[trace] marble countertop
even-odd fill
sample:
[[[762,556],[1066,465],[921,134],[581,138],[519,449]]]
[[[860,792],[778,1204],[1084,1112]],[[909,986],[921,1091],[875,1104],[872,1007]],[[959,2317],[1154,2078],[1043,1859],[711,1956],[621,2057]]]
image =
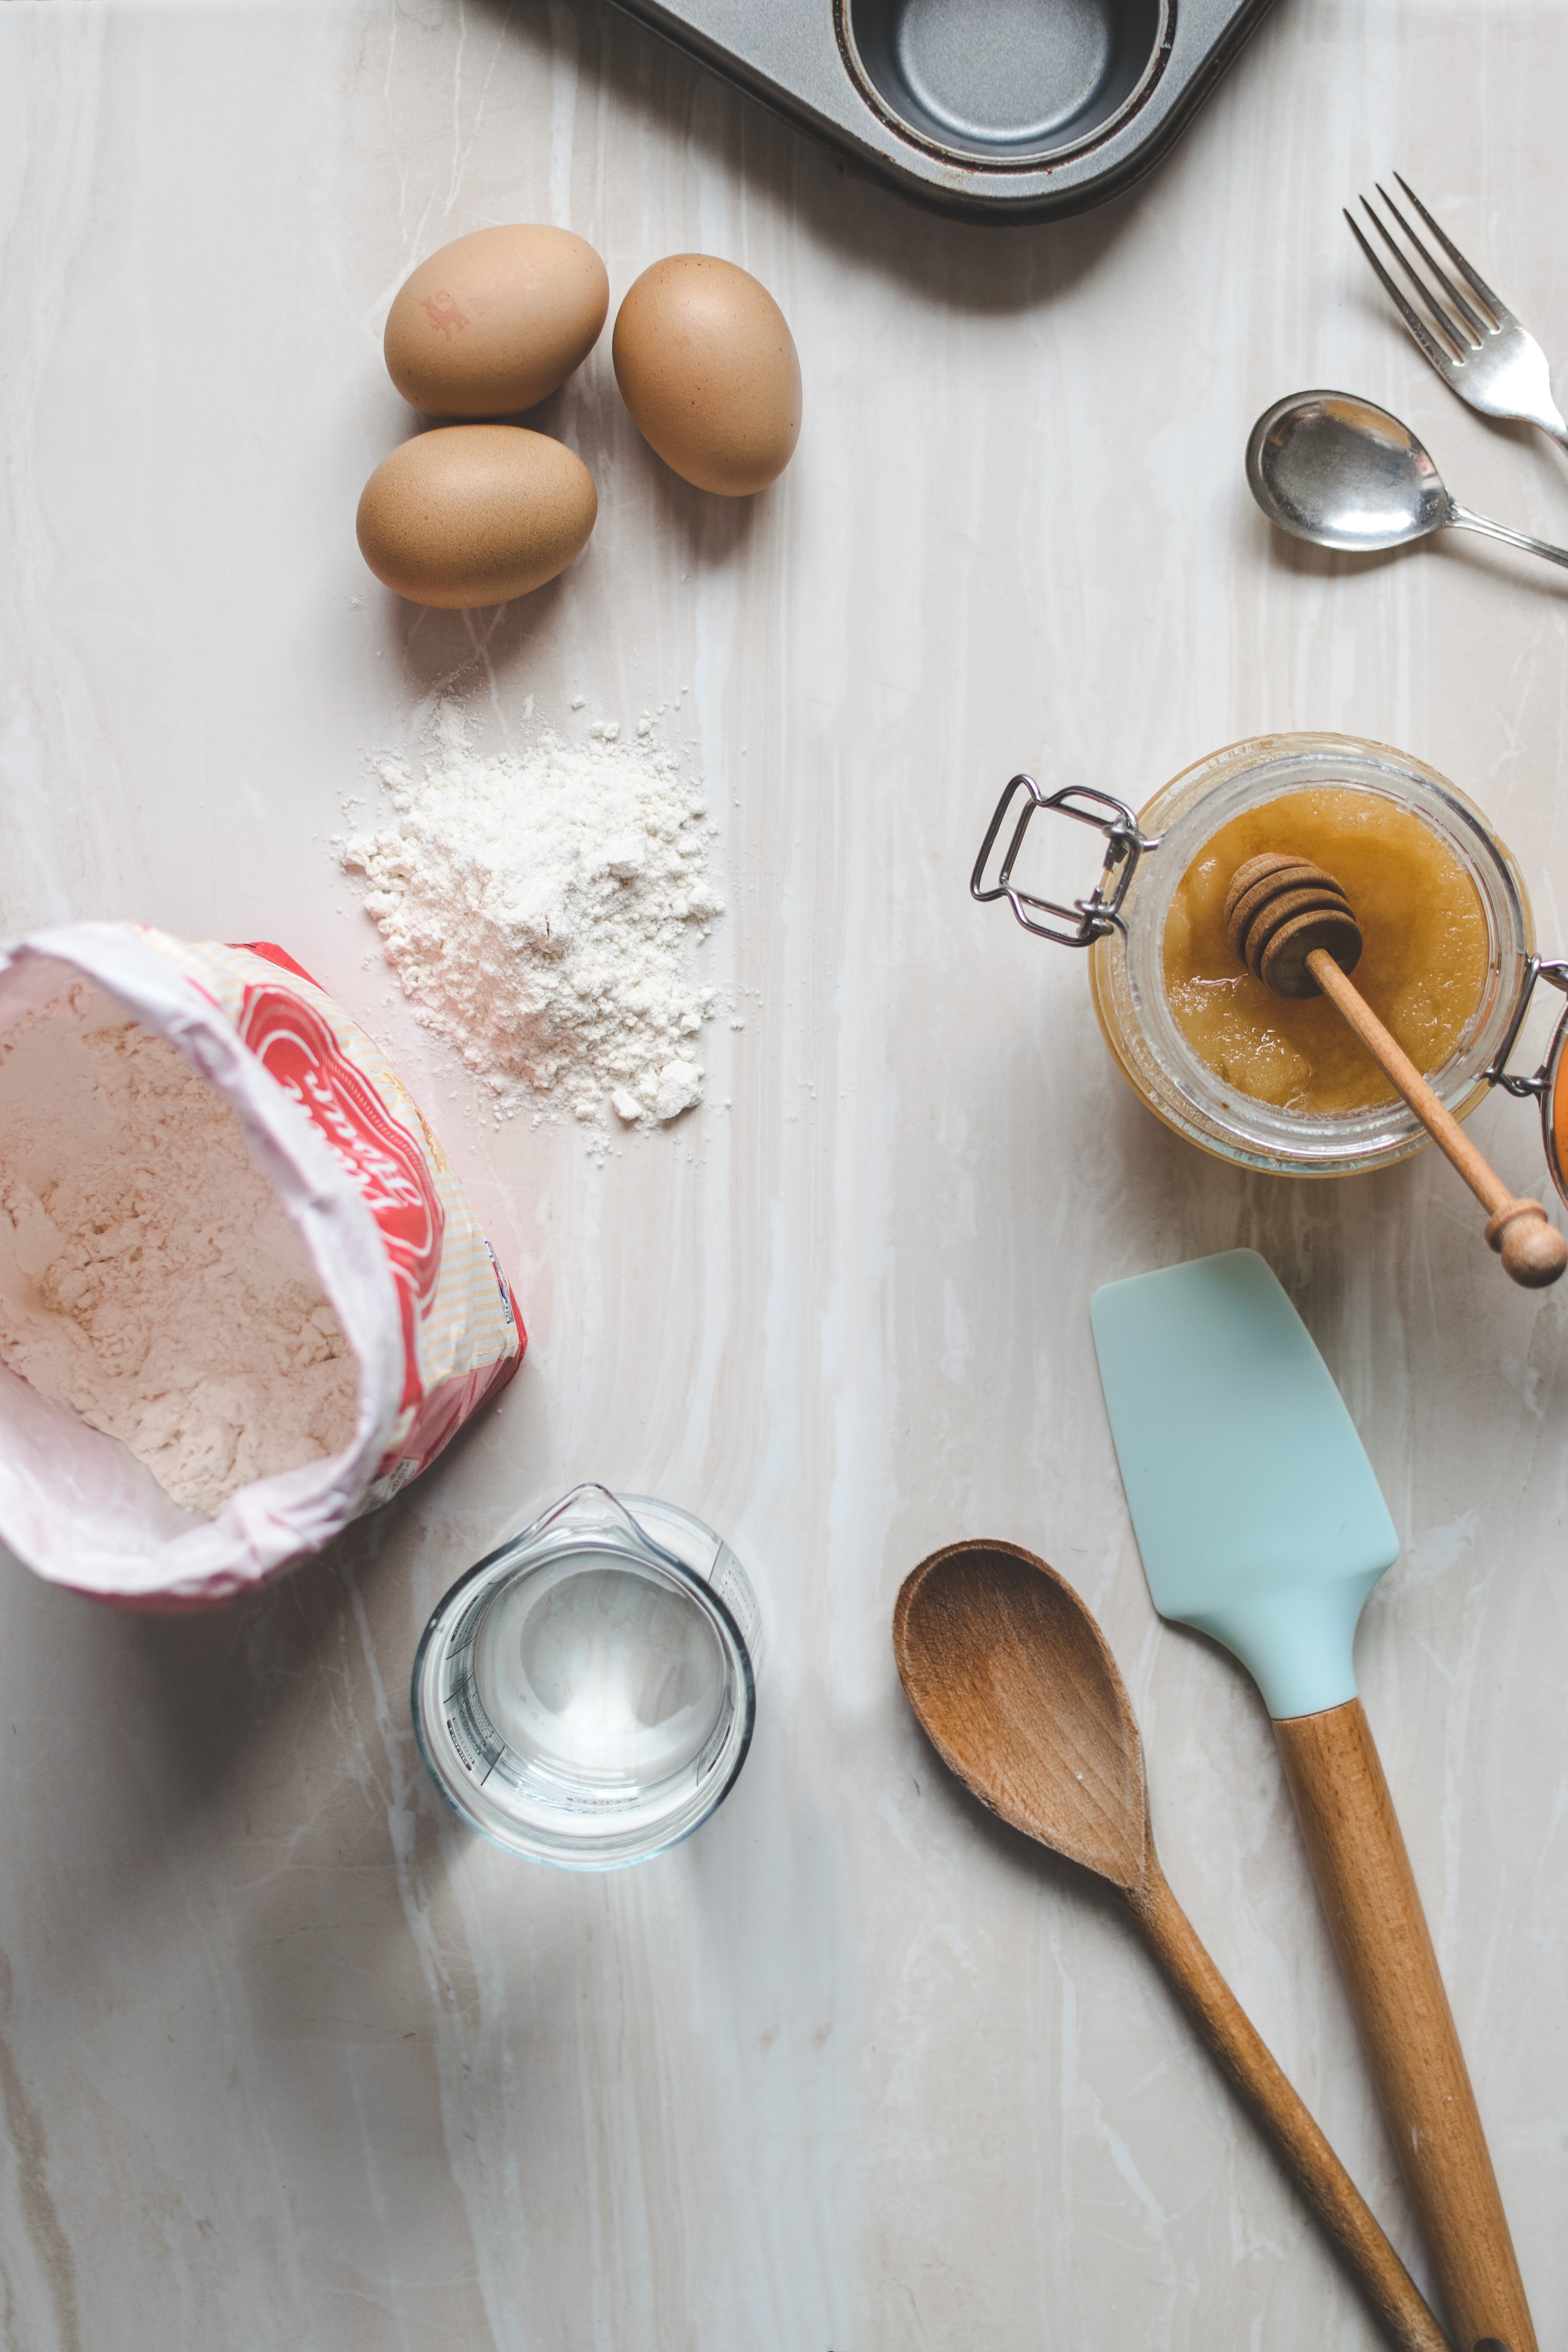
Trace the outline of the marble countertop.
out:
[[[0,9],[0,928],[125,916],[193,937],[278,939],[382,1038],[450,1150],[520,1294],[533,1344],[504,1402],[396,1503],[250,1604],[183,1622],[118,1616],[5,1566],[0,1710],[0,2339],[30,2352],[951,2352],[1352,2351],[1374,2329],[1110,1900],[979,1813],[934,1765],[896,1684],[889,1610],[908,1568],[942,1540],[990,1532],[1042,1551],[1100,1615],[1143,1725],[1157,1843],[1177,1895],[1419,2278],[1430,2277],[1367,2079],[1261,1705],[1224,1654],[1154,1618],[1124,1511],[1089,1341],[1088,1296],[1104,1279],[1242,1243],[1264,1251],[1299,1303],[1359,1423],[1405,1547],[1364,1620],[1358,1664],[1474,2074],[1542,2346],[1567,2335],[1568,1295],[1512,1292],[1440,1162],[1317,1187],[1251,1176],[1200,1157],[1132,1100],[1099,1042],[1082,967],[964,896],[979,830],[1013,768],[1142,798],[1204,752],[1260,730],[1330,727],[1400,744],[1475,795],[1521,861],[1547,950],[1568,948],[1568,587],[1479,541],[1357,562],[1273,541],[1247,500],[1239,459],[1253,416],[1297,385],[1354,387],[1411,420],[1467,504],[1568,539],[1568,463],[1539,436],[1474,417],[1426,371],[1354,253],[1339,206],[1396,165],[1568,366],[1568,15],[1552,0],[1283,0],[1172,158],[1132,195],[1067,225],[994,232],[914,210],[595,0],[315,0]],[[437,696],[460,697],[481,742],[675,704],[675,736],[710,785],[730,907],[707,951],[746,1024],[710,1030],[709,1105],[596,1166],[566,1128],[493,1123],[465,1072],[405,1005],[330,846],[377,752],[415,743]],[[605,254],[615,299],[659,255],[700,247],[754,270],[791,318],[805,370],[806,428],[789,474],[755,502],[713,502],[663,472],[617,403],[606,339],[546,416],[594,470],[602,519],[572,574],[499,614],[419,614],[376,588],[352,534],[359,485],[409,425],[378,357],[385,306],[415,259],[465,229],[513,217],[569,224]],[[729,1536],[759,1589],[770,1640],[756,1746],[732,1798],[697,1840],[648,1868],[581,1879],[538,1870],[458,1833],[422,1777],[405,1697],[418,1629],[458,1571],[584,1477],[679,1501]],[[1545,1182],[1531,1108],[1494,1099],[1473,1129],[1518,1191]]]

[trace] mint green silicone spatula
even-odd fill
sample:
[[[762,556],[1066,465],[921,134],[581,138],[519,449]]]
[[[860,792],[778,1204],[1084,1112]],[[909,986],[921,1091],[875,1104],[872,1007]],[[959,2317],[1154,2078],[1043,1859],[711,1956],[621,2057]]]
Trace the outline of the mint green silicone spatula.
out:
[[[1094,1339],[1122,1479],[1152,1595],[1161,1614],[1214,1636],[1253,1674],[1268,1709],[1379,2095],[1440,2284],[1458,2352],[1492,2345],[1534,2352],[1536,2342],[1484,2135],[1394,1808],[1354,1685],[1352,1639],[1363,1601],[1399,1550],[1395,1533],[1355,1428],[1306,1328],[1265,1261],[1253,1251],[1237,1251],[1108,1285],[1092,1300]]]

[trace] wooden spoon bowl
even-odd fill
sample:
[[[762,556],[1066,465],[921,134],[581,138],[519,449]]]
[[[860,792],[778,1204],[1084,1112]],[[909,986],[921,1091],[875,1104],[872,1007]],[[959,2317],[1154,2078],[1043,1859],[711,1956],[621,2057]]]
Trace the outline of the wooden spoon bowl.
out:
[[[914,1711],[942,1760],[981,1802],[1024,1833],[1127,1891],[1143,1886],[1153,1857],[1140,1734],[1113,1658],[1095,1621],[1065,1581],[1031,1554],[1009,1543],[978,1541],[952,1546],[927,1559],[905,1580],[895,1607],[894,1643],[900,1675]]]

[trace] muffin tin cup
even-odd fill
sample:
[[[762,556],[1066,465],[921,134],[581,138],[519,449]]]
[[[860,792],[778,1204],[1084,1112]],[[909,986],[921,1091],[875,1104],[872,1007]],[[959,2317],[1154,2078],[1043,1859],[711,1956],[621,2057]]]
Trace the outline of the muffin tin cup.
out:
[[[1142,103],[1170,55],[1173,0],[999,0],[980,13],[961,0],[837,0],[837,29],[847,64],[870,106],[895,132],[930,153],[963,166],[1025,173],[1057,163],[1102,141]]]

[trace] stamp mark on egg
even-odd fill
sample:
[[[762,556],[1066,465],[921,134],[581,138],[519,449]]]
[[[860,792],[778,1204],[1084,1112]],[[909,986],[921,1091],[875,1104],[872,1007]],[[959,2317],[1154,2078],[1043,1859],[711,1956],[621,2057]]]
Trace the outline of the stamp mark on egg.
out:
[[[454,332],[465,329],[470,322],[454,298],[447,292],[441,290],[424,299],[421,305],[432,328],[440,332],[447,342],[451,341]]]

